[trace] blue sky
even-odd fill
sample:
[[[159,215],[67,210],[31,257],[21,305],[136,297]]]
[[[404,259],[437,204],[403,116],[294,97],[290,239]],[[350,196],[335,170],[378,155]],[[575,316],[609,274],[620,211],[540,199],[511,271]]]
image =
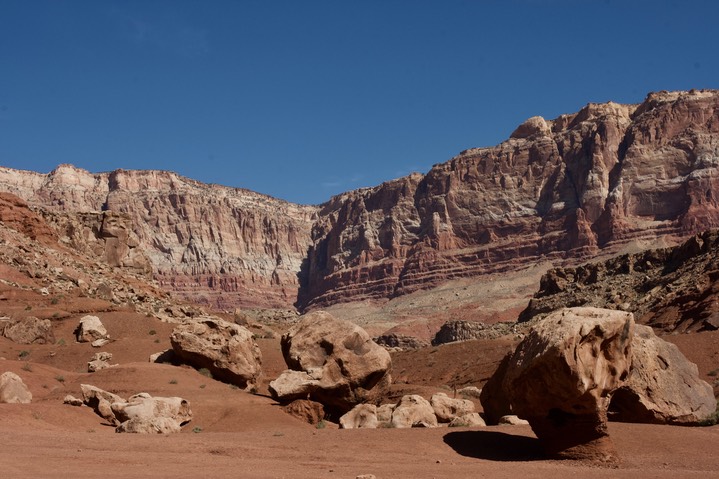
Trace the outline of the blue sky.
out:
[[[117,169],[166,169],[202,181],[249,189],[299,203],[319,203],[340,192],[379,183],[415,171],[422,172],[468,148],[493,145],[503,141],[522,120],[538,114],[548,118],[576,111],[589,102],[641,102],[649,91],[719,87],[719,1],[654,1],[524,0],[495,1],[423,0],[311,1],[205,1],[161,0],[126,1],[0,0],[0,166],[47,172],[65,162],[96,172]]]

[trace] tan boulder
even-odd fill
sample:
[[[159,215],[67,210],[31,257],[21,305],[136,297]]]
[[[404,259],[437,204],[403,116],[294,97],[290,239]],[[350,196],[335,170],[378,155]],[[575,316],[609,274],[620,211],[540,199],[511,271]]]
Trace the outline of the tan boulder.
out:
[[[605,462],[617,461],[616,452],[607,431],[607,411],[612,393],[626,382],[631,366],[631,350],[634,322],[632,313],[594,308],[570,308],[554,312],[533,327],[517,348],[509,361],[504,379],[504,386],[513,411],[521,418],[527,419],[548,453],[559,457],[580,458]]]
[[[125,402],[125,400],[119,396],[91,385],[82,384],[80,385],[83,398],[83,403],[90,407],[101,417],[110,423],[115,425],[119,425],[119,423],[116,419],[111,407],[112,404],[118,402]]]
[[[283,336],[281,342],[283,355],[290,371],[286,371],[270,384],[270,392],[275,399],[281,402],[288,402],[302,395],[322,403],[330,413],[338,415],[344,414],[360,403],[377,401],[386,390],[391,381],[389,373],[391,362],[389,352],[377,345],[363,329],[351,322],[337,319],[324,312],[314,312],[306,315]],[[288,383],[297,384],[298,388],[282,388]]]
[[[29,404],[32,400],[32,395],[29,389],[18,375],[9,371],[0,375],[0,403],[21,404]]]
[[[116,419],[119,424],[115,431],[120,432],[152,434],[156,433],[163,434],[180,432],[182,426],[191,420],[192,414],[188,400],[177,397],[153,397],[146,393],[140,393],[131,397],[125,402],[118,402],[112,403],[111,408]]]
[[[261,373],[261,353],[250,331],[243,327],[217,318],[205,317],[195,320],[190,320],[176,327],[171,334],[170,339],[174,354],[177,359],[198,369],[207,368],[215,379],[236,385],[246,390],[254,390]]]
[[[108,340],[109,336],[105,327],[98,316],[86,315],[80,321],[75,331],[77,342],[94,342],[100,340]]]
[[[498,425],[529,425],[528,421],[524,419],[520,419],[517,415],[505,415],[500,417],[498,421]]]
[[[469,400],[451,398],[444,393],[435,393],[430,399],[430,403],[439,422],[447,423],[458,417],[475,412],[475,407],[473,402]]]
[[[431,404],[425,399],[418,395],[405,395],[400,401],[394,409],[392,414],[391,423],[392,427],[399,428],[424,427],[438,427],[438,422]]]
[[[483,427],[487,425],[484,420],[479,413],[473,412],[471,413],[467,413],[460,416],[455,417],[449,422],[448,427]]]
[[[697,366],[686,359],[676,346],[656,336],[651,327],[636,325],[632,346],[633,362],[632,372],[627,382],[614,393],[610,406],[610,418],[617,421],[668,424],[696,424],[716,411],[716,400],[711,386],[699,377]]]
[[[42,320],[35,317],[28,317],[21,320],[15,320],[5,319],[0,321],[0,335],[18,344],[55,344],[55,337],[53,331],[51,320]]]
[[[339,421],[341,429],[371,428],[373,429],[378,427],[377,408],[374,404],[359,404],[342,416]]]
[[[88,372],[95,372],[99,370],[117,366],[117,364],[109,364],[112,358],[112,354],[108,352],[100,352],[94,354],[92,358],[88,363]]]

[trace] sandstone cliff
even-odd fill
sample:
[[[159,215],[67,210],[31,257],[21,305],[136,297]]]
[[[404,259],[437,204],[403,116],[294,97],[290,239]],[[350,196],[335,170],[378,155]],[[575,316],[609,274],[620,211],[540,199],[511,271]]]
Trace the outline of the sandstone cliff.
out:
[[[226,308],[238,305],[286,307],[296,301],[300,308],[313,308],[354,300],[391,298],[452,279],[518,269],[539,261],[581,261],[601,253],[614,253],[634,242],[664,238],[670,242],[719,225],[719,91],[653,92],[641,105],[589,104],[579,112],[549,121],[536,116],[521,124],[506,141],[496,147],[469,149],[446,163],[435,165],[426,175],[415,174],[379,185],[338,195],[319,207],[296,205],[248,191],[200,183],[165,171],[118,171],[94,174],[64,164],[48,175],[0,168],[0,191],[12,192],[48,214],[83,213],[71,220],[48,220],[60,230],[61,239],[82,249],[82,238],[91,238],[88,248],[114,265],[144,270],[146,257],[160,285],[188,299]]]
[[[548,121],[534,116],[518,127],[507,141],[495,147],[467,150],[448,162],[434,166],[425,176],[417,174],[335,197],[324,205],[312,232],[312,243],[300,293],[300,304],[308,308],[347,300],[396,296],[454,278],[518,268],[540,259],[587,258],[601,251],[616,251],[632,241],[668,236],[675,239],[719,225],[719,91],[692,91],[650,94],[641,105],[590,104],[577,113]]]
[[[229,308],[239,304],[272,307],[285,307],[296,300],[298,286],[297,273],[309,247],[309,231],[316,214],[316,207],[296,205],[249,191],[203,184],[166,171],[117,171],[95,174],[67,165],[62,165],[47,175],[36,173],[0,168],[0,189],[14,193],[40,209],[62,235],[61,240],[85,252],[92,251],[114,266],[124,266],[142,270],[148,267],[142,256],[147,258],[160,285],[184,298],[222,308]]]

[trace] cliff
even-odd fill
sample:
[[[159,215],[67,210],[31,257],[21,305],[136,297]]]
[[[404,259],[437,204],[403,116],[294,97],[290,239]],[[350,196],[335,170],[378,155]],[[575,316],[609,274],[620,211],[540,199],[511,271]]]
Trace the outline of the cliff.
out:
[[[308,308],[353,299],[390,297],[432,286],[449,279],[520,268],[537,260],[585,259],[601,252],[617,251],[632,241],[668,236],[676,239],[719,225],[719,91],[692,91],[651,93],[641,105],[590,104],[577,113],[549,121],[534,116],[518,127],[507,141],[495,147],[466,150],[449,162],[436,165],[424,176],[418,174],[335,197],[321,208],[319,221],[313,226],[312,243],[300,293],[300,304]]]
[[[296,205],[249,191],[203,184],[166,171],[131,171],[119,170],[108,173],[93,174],[69,165],[62,165],[47,175],[36,173],[0,168],[0,189],[14,193],[39,208],[60,233],[61,240],[82,251],[93,251],[114,266],[122,266],[144,270],[146,257],[159,284],[182,298],[222,308],[238,306],[286,307],[296,300],[298,285],[297,273],[309,247],[309,232],[316,215],[316,207]]]
[[[672,242],[719,225],[719,91],[653,92],[640,105],[590,104],[577,113],[550,120],[534,117],[521,124],[506,141],[494,147],[470,149],[422,174],[417,173],[379,185],[338,195],[319,207],[296,205],[244,190],[204,184],[164,171],[118,171],[94,174],[64,164],[48,175],[0,168],[0,190],[15,194],[47,215],[73,213],[74,220],[49,219],[64,240],[82,249],[83,238],[89,238],[91,250],[115,266],[144,270],[146,258],[158,283],[182,297],[223,308],[239,305],[286,307],[296,302],[300,308],[309,309],[349,301],[392,298],[452,279],[520,269],[540,261],[579,262],[599,254],[619,252],[631,244],[663,239]]]

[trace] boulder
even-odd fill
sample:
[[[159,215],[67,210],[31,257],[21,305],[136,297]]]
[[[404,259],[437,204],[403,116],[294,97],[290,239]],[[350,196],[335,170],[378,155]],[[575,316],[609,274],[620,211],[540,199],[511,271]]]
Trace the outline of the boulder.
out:
[[[143,433],[147,434],[158,433],[162,434],[179,432],[182,426],[191,420],[192,414],[188,400],[177,397],[153,397],[146,393],[140,393],[131,397],[125,402],[116,402],[111,404],[111,409],[116,419],[119,424],[115,432]]]
[[[323,405],[314,401],[303,399],[298,399],[282,407],[285,412],[303,421],[313,425],[319,424],[324,418],[325,414]]]
[[[72,395],[68,394],[63,400],[63,404],[65,404],[78,407],[83,405],[84,404],[82,400],[77,398]]]
[[[212,317],[204,317],[194,320],[190,320],[176,327],[170,337],[172,348],[177,359],[191,365],[197,369],[206,368],[212,373],[212,377],[221,381],[236,385],[246,390],[254,390],[261,373],[261,352],[254,340],[251,332],[242,326]]]
[[[117,364],[111,364],[109,362],[112,358],[112,354],[108,352],[100,352],[94,354],[92,358],[88,363],[88,372],[94,372],[99,370],[117,366]]]
[[[390,355],[385,349],[377,345],[363,329],[348,321],[339,320],[324,312],[315,312],[306,315],[283,336],[281,342],[283,356],[290,370],[284,372],[274,381],[270,383],[270,391],[274,399],[284,403],[300,397],[307,397],[322,403],[330,414],[338,416],[350,411],[356,404],[378,401],[390,384]]]
[[[439,422],[448,423],[459,416],[463,416],[475,412],[474,402],[464,399],[456,399],[448,397],[446,393],[435,393],[430,399],[430,403]]]
[[[21,320],[12,320],[8,319],[0,321],[0,334],[4,337],[18,344],[54,344],[55,340],[51,320],[42,320],[35,317],[28,317]]]
[[[29,389],[18,375],[9,371],[0,375],[0,403],[25,404],[31,403],[32,399],[32,395]]]
[[[179,432],[182,426],[191,420],[192,414],[188,400],[177,397],[153,397],[146,393],[140,393],[132,396],[126,400],[114,394],[91,385],[82,384],[83,403],[93,408],[97,414],[110,423],[116,426],[116,432],[153,434],[158,433],[162,434]]]
[[[501,361],[493,374],[483,387],[480,394],[480,401],[482,405],[485,419],[489,425],[497,425],[501,417],[513,414],[512,413],[511,405],[504,386],[504,381],[509,363],[512,357],[512,353],[508,353]]]
[[[98,317],[90,315],[85,315],[80,321],[75,331],[76,338],[78,342],[94,342],[98,340],[108,340],[109,338],[108,332]]]
[[[631,354],[634,322],[632,313],[594,308],[570,308],[556,311],[534,326],[509,359],[504,380],[504,387],[514,414],[527,420],[549,454],[557,457],[586,459],[601,462],[613,462],[617,460],[616,451],[607,432],[607,411],[612,394],[628,379],[632,358]]]
[[[397,404],[384,404],[377,407],[376,412],[377,418],[380,423],[390,423],[393,411]]]
[[[697,424],[716,410],[716,400],[711,386],[699,377],[697,366],[686,359],[676,346],[656,336],[651,327],[636,325],[632,344],[633,366],[628,381],[615,392],[610,403],[610,420],[663,424]]]
[[[391,423],[392,427],[399,428],[424,427],[437,427],[438,423],[432,407],[430,403],[419,395],[405,395],[394,409],[392,413]]]
[[[375,338],[374,341],[379,345],[392,350],[396,349],[400,350],[417,349],[430,346],[428,342],[412,336],[398,333],[386,333]]]
[[[339,421],[341,429],[369,428],[377,428],[379,423],[377,416],[377,407],[372,404],[359,404],[350,411],[342,416]]]
[[[449,422],[448,427],[483,427],[487,425],[479,413],[473,412],[459,416],[455,417]]]
[[[174,353],[173,349],[170,349],[162,351],[153,354],[149,356],[149,362],[154,363],[174,363],[176,359]]]

